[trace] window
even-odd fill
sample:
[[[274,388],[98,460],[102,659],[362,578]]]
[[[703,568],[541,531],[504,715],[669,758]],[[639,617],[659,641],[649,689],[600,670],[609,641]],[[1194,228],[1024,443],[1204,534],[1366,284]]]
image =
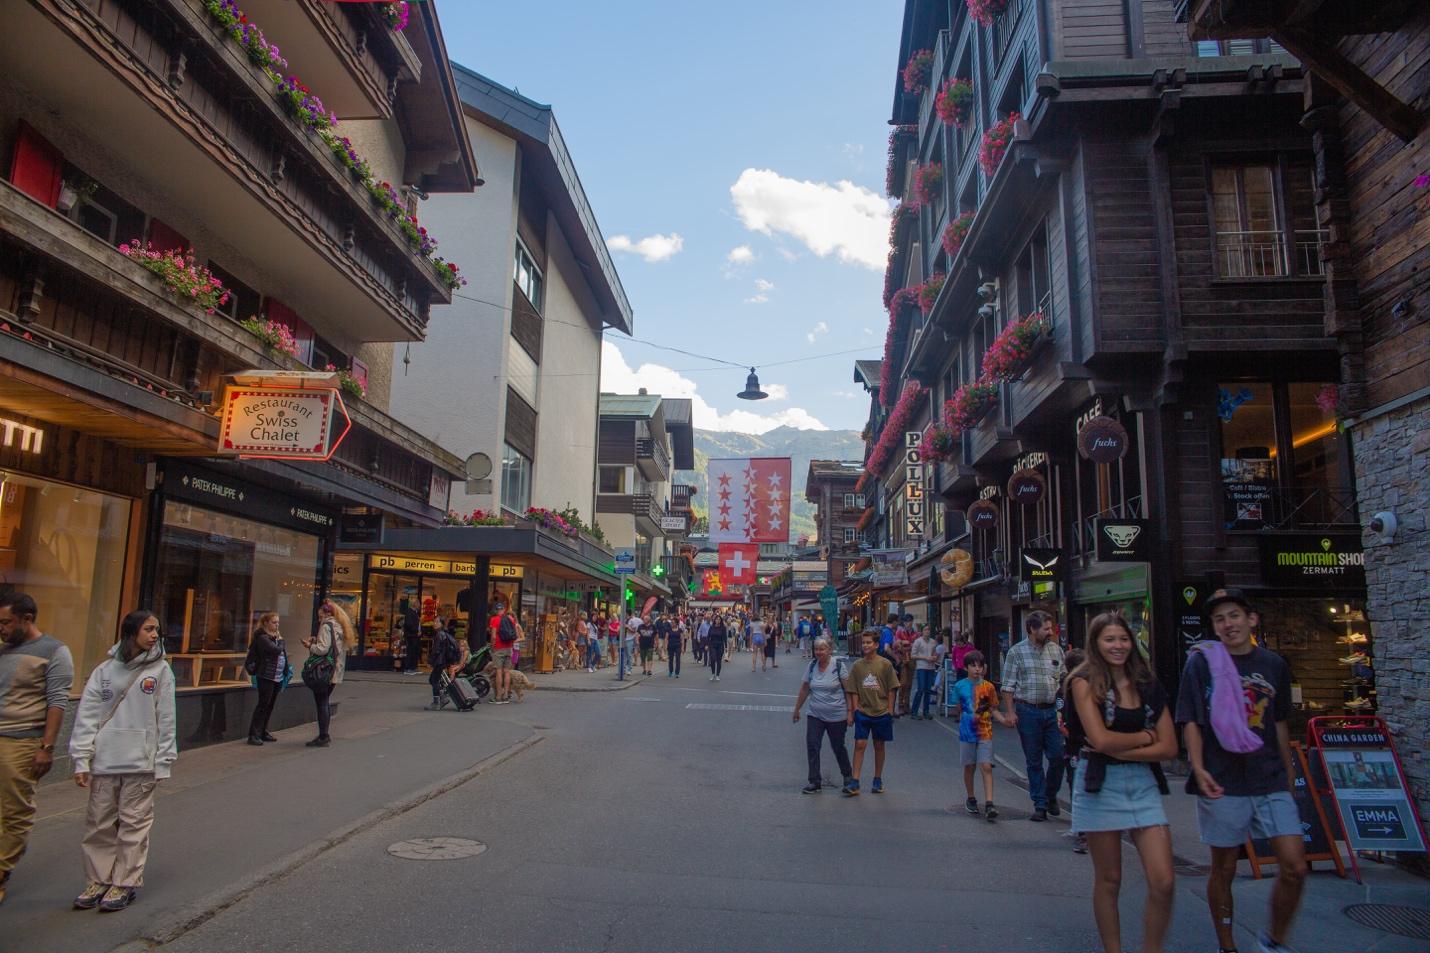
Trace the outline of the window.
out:
[[[543,306],[542,299],[544,284],[543,277],[533,258],[522,242],[518,239],[515,252],[514,281],[537,311],[541,311]]]
[[[1015,277],[1017,298],[1016,307],[1017,316],[1023,316],[1039,310],[1049,311],[1051,306],[1049,265],[1045,224],[1040,224],[1020,256],[1015,269]]]
[[[505,443],[503,447],[501,492],[501,504],[503,508],[518,513],[524,513],[530,506],[532,464],[530,460],[510,445]]]
[[[1212,169],[1213,216],[1216,239],[1218,271],[1221,277],[1235,278],[1281,276],[1289,273],[1280,212],[1277,201],[1275,168],[1270,164],[1224,165]]]
[[[850,526],[843,529],[843,542],[846,544],[850,544],[854,543],[856,535],[856,530]]]
[[[236,321],[242,321],[259,314],[261,305],[261,295],[211,260],[206,264],[212,274],[221,281],[230,294],[228,301],[217,310]]]
[[[74,212],[75,221],[87,231],[109,244],[115,244],[117,239],[118,215],[98,203],[92,198],[82,198]]]
[[[624,494],[628,485],[627,476],[627,468],[622,467],[602,466],[599,470],[599,485],[598,492],[605,494]]]
[[[862,510],[866,505],[866,498],[864,494],[855,494],[855,508]]]
[[[853,509],[855,506],[855,494],[851,493],[847,493],[843,495],[843,505],[845,509]]]
[[[1196,55],[1201,58],[1222,56],[1262,54],[1267,53],[1286,53],[1284,47],[1270,39],[1232,39],[1230,40],[1200,40],[1195,43]]]

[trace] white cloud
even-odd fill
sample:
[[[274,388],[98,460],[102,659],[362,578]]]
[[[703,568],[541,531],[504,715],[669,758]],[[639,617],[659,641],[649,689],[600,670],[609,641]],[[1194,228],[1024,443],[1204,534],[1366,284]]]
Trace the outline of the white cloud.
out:
[[[693,423],[699,429],[761,434],[780,426],[809,430],[825,430],[829,428],[803,408],[787,408],[771,414],[763,414],[741,409],[722,414],[697,393],[696,383],[668,367],[647,363],[633,369],[626,362],[618,347],[611,341],[603,341],[601,387],[602,392],[634,394],[643,386],[649,393],[669,397],[683,397],[692,399]],[[770,385],[765,388],[772,398],[785,399],[789,395],[784,385]],[[744,385],[744,379],[736,368],[731,368],[731,390]]]
[[[861,395],[851,390],[837,390],[832,392],[832,395],[838,397],[846,399],[853,399],[857,398]]]
[[[829,332],[829,327],[826,322],[820,320],[806,335],[807,341],[811,344],[815,343],[816,339],[820,336]]]
[[[872,328],[864,327],[862,332],[866,335],[873,336],[874,332]]]
[[[781,247],[777,249],[781,257],[788,261],[792,262],[798,260],[798,255],[785,248]]]
[[[771,291],[775,288],[775,284],[773,282],[763,278],[759,278],[754,282],[758,291],[765,292]]]
[[[745,304],[762,304],[768,302],[769,296],[763,293],[758,293],[743,300]]]
[[[775,288],[775,284],[771,281],[761,278],[755,280],[756,293],[749,298],[745,299],[745,304],[760,304],[769,301],[769,292]]]
[[[754,261],[756,256],[749,245],[741,245],[732,249],[727,255],[725,260],[728,264],[735,265],[741,265],[748,264]]]
[[[730,190],[737,214],[746,228],[769,236],[788,235],[798,240],[820,257],[836,254],[840,261],[857,264],[872,270],[882,270],[886,263],[888,225],[890,214],[889,203],[875,193],[844,180],[834,184],[797,180],[782,176],[772,170],[751,168],[743,171]]]
[[[784,400],[788,399],[788,389],[785,385],[779,384],[762,384],[763,388],[768,395],[768,399],[773,400]]]
[[[607,240],[608,248],[613,251],[635,254],[650,262],[660,262],[672,257],[683,249],[683,236],[673,233],[669,235],[657,234],[634,241],[627,235],[616,235]]]

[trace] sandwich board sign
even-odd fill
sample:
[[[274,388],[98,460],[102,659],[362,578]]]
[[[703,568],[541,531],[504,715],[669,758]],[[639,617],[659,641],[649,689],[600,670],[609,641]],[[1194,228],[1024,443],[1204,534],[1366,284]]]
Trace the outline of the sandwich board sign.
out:
[[[1343,862],[1332,835],[1330,824],[1310,779],[1310,769],[1304,750],[1298,742],[1291,742],[1292,760],[1295,777],[1292,793],[1300,818],[1307,862],[1333,861],[1339,876],[1346,877]],[[1268,838],[1249,838],[1244,848],[1245,854],[1251,863],[1251,872],[1255,878],[1261,879],[1261,866],[1277,864],[1277,858]]]

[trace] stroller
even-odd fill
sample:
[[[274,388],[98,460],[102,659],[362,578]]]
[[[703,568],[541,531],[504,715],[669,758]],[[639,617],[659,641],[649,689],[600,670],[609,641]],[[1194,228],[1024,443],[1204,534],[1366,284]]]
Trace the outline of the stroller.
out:
[[[467,661],[457,676],[470,682],[476,693],[479,700],[484,700],[491,694],[492,688],[491,681],[482,671],[491,660],[491,648],[489,644],[483,646],[475,652],[471,653]]]

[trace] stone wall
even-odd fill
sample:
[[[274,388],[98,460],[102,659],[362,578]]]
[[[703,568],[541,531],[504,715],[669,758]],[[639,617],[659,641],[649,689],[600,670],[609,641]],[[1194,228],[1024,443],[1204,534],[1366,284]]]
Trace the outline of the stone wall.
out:
[[[1426,530],[1426,510],[1430,500],[1430,395],[1385,414],[1360,421],[1352,428],[1360,513],[1364,524],[1380,511],[1394,512],[1399,525],[1391,541],[1367,531],[1364,535],[1368,589],[1367,616],[1371,622],[1376,666],[1379,712],[1390,725],[1422,817],[1430,817],[1430,673],[1430,534]]]

